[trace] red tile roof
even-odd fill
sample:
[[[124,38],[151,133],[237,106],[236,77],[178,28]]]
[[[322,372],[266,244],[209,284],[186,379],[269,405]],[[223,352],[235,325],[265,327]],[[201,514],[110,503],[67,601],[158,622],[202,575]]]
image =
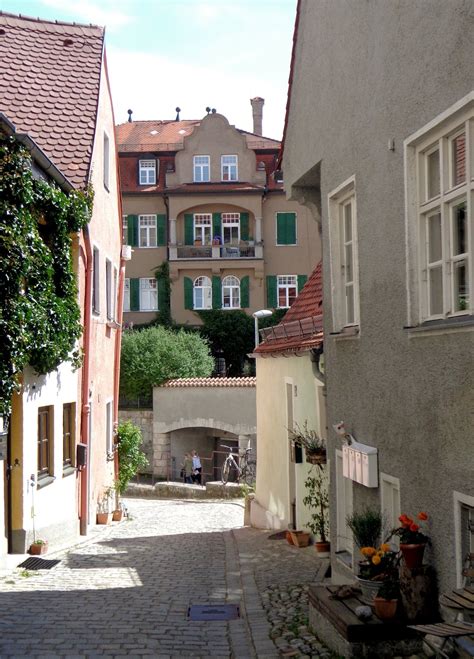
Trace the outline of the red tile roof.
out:
[[[0,12],[0,88],[1,108],[15,125],[18,132],[28,133],[52,161],[75,186],[81,187],[87,183],[94,136],[100,80],[104,37],[104,30],[98,26],[63,23],[17,16]]]
[[[198,377],[196,378],[182,378],[169,380],[161,386],[170,388],[185,387],[256,387],[256,377]]]
[[[258,354],[279,353],[310,350],[322,344],[323,340],[322,289],[322,262],[319,262],[292,306],[285,315],[281,323],[276,326],[265,329],[261,332],[265,338],[255,351]]]
[[[119,152],[140,152],[175,151],[183,148],[183,138],[192,133],[195,127],[200,125],[201,120],[148,120],[127,122],[116,127],[116,138]],[[280,141],[239,130],[245,137],[249,148],[256,150],[278,150],[280,146]]]

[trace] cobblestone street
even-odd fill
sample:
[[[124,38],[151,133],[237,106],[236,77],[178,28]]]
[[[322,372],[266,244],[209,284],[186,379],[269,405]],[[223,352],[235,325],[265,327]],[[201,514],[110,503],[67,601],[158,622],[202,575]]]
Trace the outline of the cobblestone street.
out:
[[[268,540],[269,533],[243,527],[243,503],[239,501],[165,501],[129,499],[127,503],[130,518],[106,528],[95,540],[47,558],[60,558],[61,562],[51,570],[27,572],[18,568],[0,581],[0,657],[23,656],[76,657],[81,656],[228,657],[245,658],[282,656],[268,636],[271,630],[262,603],[262,597],[270,587],[309,583],[321,577],[321,564],[315,556],[314,548],[298,549],[281,540]],[[189,605],[239,603],[242,617],[231,621],[190,621],[187,616]]]

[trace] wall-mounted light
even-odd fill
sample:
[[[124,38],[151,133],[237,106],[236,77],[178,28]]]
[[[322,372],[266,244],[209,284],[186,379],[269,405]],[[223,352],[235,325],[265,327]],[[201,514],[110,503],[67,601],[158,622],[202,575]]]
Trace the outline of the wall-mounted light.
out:
[[[270,317],[273,313],[273,311],[267,309],[263,309],[255,312],[252,314],[254,318],[255,328],[255,348],[258,347],[259,343],[259,339],[258,322],[260,318]]]

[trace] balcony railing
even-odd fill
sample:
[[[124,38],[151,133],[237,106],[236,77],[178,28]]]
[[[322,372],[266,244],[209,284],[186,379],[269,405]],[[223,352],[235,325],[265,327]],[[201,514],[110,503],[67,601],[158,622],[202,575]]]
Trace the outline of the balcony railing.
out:
[[[243,242],[238,245],[208,245],[204,246],[198,245],[170,245],[169,249],[170,253],[170,260],[209,259],[246,259],[263,258],[263,246],[260,244],[248,244]]]

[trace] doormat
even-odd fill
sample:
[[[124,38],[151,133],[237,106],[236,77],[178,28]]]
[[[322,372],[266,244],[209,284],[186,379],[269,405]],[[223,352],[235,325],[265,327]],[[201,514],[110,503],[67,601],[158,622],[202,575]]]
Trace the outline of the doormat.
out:
[[[52,560],[48,560],[40,558],[32,557],[25,560],[25,561],[18,565],[19,568],[23,568],[29,570],[45,570],[50,569],[56,566],[61,561],[57,559]]]
[[[223,605],[193,605],[188,608],[188,614],[187,616],[189,620],[202,621],[233,620],[240,617],[240,609],[239,605],[231,604],[227,604]]]
[[[286,531],[281,531],[268,536],[269,541],[270,540],[281,540],[286,538]]]

